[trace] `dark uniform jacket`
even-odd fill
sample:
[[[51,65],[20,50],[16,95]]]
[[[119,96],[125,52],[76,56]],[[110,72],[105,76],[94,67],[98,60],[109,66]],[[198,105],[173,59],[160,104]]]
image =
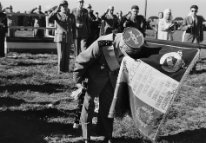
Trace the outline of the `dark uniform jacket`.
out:
[[[55,20],[56,22],[56,29],[55,33],[54,42],[64,42],[68,43],[73,42],[73,38],[75,37],[75,20],[73,15],[69,13],[65,14],[61,12],[56,13],[55,11],[51,13],[48,17],[49,20]]]
[[[77,83],[81,83],[84,79],[85,77],[88,78],[88,94],[96,96],[101,92],[105,85],[109,81],[114,85],[115,85],[118,72],[117,73],[113,72],[111,72],[108,66],[103,53],[101,49],[105,47],[105,45],[114,45],[114,50],[118,58],[119,63],[120,63],[123,56],[123,55],[119,48],[120,39],[121,35],[117,34],[113,41],[114,34],[108,34],[110,35],[102,36],[95,41],[92,45],[88,47],[88,49],[79,54],[76,59],[74,71],[74,79]]]
[[[76,8],[74,10],[73,8],[72,14],[74,15],[76,22],[76,38],[88,38],[88,37],[90,33],[90,25],[89,21],[88,12],[86,9],[82,8],[83,9]]]
[[[4,39],[6,32],[7,34],[8,28],[7,21],[7,17],[5,13],[1,12],[0,13],[0,37],[3,37]]]

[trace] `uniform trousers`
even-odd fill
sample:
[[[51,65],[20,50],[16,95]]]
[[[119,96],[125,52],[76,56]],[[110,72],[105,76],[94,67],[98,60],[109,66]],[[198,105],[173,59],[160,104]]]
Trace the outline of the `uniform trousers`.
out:
[[[75,41],[76,48],[75,51],[75,56],[79,55],[79,53],[87,49],[86,45],[87,43],[87,39],[85,38],[76,38]]]
[[[61,42],[62,43],[58,42],[55,44],[57,44],[57,48],[58,62],[58,70],[59,74],[61,72],[69,72],[69,49],[71,45],[70,44]]]
[[[5,40],[5,37],[4,36],[0,36],[0,57],[4,57],[5,55],[5,42],[4,44]]]
[[[99,95],[99,109],[98,118],[98,122],[97,126],[99,130],[99,134],[103,136],[108,139],[111,139],[112,137],[113,125],[113,119],[109,118],[108,117],[109,110],[113,99],[114,89],[109,80],[108,83],[105,84],[105,87],[104,87]],[[80,120],[81,120],[82,127],[83,137],[85,140],[89,140],[91,135],[92,118],[94,113],[94,107],[95,107],[94,103],[94,99],[96,95],[92,95],[87,92],[85,95],[83,104],[82,109]]]

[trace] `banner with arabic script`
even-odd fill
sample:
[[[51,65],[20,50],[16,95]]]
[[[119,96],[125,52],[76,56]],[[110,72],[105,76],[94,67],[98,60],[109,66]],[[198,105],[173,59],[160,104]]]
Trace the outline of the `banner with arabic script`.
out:
[[[199,49],[188,49],[173,48],[169,49],[160,49],[158,53],[152,54],[146,58],[142,58],[135,60],[129,57],[124,57],[120,69],[114,96],[114,100],[122,99],[122,96],[128,95],[128,99],[132,117],[138,130],[144,135],[151,139],[151,140],[155,140],[158,133],[158,130],[162,123],[169,109],[172,104],[177,93],[181,86],[182,82],[185,78],[194,65],[198,58],[199,53]],[[115,107],[117,109],[121,109],[122,105],[116,104],[121,108]]]

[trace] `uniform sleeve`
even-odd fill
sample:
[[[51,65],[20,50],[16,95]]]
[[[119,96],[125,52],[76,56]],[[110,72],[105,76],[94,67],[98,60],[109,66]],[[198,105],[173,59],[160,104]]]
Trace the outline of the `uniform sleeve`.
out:
[[[100,52],[98,44],[98,40],[96,40],[92,45],[88,47],[89,48],[79,54],[76,58],[74,70],[73,76],[75,83],[81,83],[87,75],[86,74],[90,66],[92,66],[98,58],[100,54]]]
[[[5,27],[4,28],[4,32],[7,33],[8,31],[8,26],[7,19],[7,15],[5,13],[5,17],[3,21],[1,22],[3,23]]]
[[[107,21],[107,16],[106,18],[107,13],[106,12],[104,13],[103,14],[100,18],[105,21]]]
[[[57,19],[58,7],[54,10],[54,11],[49,14],[48,19],[50,21],[58,20]]]

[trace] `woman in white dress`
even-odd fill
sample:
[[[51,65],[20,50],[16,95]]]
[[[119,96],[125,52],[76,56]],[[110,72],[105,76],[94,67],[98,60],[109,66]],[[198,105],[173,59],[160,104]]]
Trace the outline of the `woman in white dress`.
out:
[[[172,41],[173,39],[173,35],[172,37],[174,27],[173,27],[174,25],[172,21],[172,14],[171,9],[165,9],[164,12],[163,18],[161,19],[159,19],[158,28],[158,39],[164,40],[168,40]]]

